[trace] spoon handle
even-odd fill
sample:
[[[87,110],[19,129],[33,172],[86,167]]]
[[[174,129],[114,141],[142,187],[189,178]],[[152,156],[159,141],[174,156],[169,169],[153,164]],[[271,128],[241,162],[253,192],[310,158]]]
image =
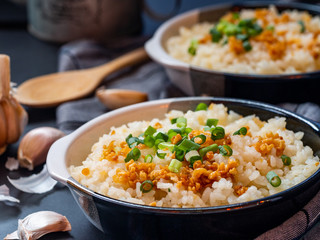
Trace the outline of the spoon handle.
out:
[[[149,58],[144,48],[145,47],[141,47],[123,55],[109,62],[91,69],[92,73],[90,74],[95,75],[96,79],[100,79],[100,81],[105,77],[110,74],[119,70],[125,67],[131,66],[145,61],[149,59]]]

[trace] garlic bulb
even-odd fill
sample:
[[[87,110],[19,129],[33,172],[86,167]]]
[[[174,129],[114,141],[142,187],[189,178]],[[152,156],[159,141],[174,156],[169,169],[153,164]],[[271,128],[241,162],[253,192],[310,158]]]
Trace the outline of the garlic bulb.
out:
[[[52,127],[40,127],[29,131],[22,139],[19,145],[18,152],[17,156],[19,161],[19,165],[32,171],[36,166],[40,165],[45,162],[49,150],[52,144],[57,140],[65,135],[62,131]]]
[[[96,96],[100,101],[102,103],[107,107],[110,109],[115,109],[129,105],[146,101],[148,100],[148,96],[146,93],[138,91],[122,89],[107,89],[101,88],[96,91]]]
[[[28,119],[28,115],[24,109],[13,96],[11,91],[10,80],[10,58],[6,55],[0,54],[0,156],[6,149],[7,145],[13,143],[17,141],[21,135],[27,123]]]
[[[4,239],[17,239],[16,238],[23,240],[33,240],[38,239],[44,235],[53,232],[66,231],[70,231],[71,227],[70,223],[66,217],[62,215],[52,211],[40,211],[29,215],[23,219],[18,219],[18,230],[15,232],[7,235]]]

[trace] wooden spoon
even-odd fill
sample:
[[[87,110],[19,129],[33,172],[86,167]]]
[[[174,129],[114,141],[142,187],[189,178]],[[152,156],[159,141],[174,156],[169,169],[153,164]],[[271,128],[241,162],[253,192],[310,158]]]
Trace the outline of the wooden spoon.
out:
[[[105,77],[124,67],[125,67],[140,63],[148,59],[148,55],[143,48],[139,48],[128,53],[118,58],[100,66],[88,69],[70,71],[50,74],[30,79],[21,84],[17,89],[15,96],[19,102],[27,106],[34,107],[51,107],[56,106],[64,102],[81,98],[88,95],[94,91]]]
[[[137,103],[143,102],[148,100],[148,96],[146,93],[138,91],[125,89],[106,89],[102,87],[96,90],[96,96],[99,100],[102,103],[107,107],[112,110]]]

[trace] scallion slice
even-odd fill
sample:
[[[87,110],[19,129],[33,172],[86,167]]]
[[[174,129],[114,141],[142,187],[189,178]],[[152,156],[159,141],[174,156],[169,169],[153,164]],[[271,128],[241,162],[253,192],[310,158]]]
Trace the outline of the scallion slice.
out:
[[[140,189],[142,193],[146,193],[151,191],[153,187],[154,186],[152,181],[150,180],[146,180],[140,185]]]
[[[126,138],[126,142],[130,148],[132,148],[139,144],[140,143],[144,143],[144,141],[143,140],[138,138],[139,137],[133,137],[132,134],[129,134]]]
[[[300,32],[303,33],[304,33],[306,29],[304,21],[300,20],[299,19],[298,23],[300,26]]]
[[[206,126],[210,127],[214,126],[215,128],[217,125],[219,120],[217,119],[207,119],[206,124]]]
[[[168,168],[171,172],[178,173],[180,170],[182,166],[182,162],[176,159],[172,159],[168,167]]]
[[[200,156],[203,157],[206,153],[210,151],[215,152],[218,150],[218,146],[217,144],[213,144],[211,145],[200,149],[199,152]]]
[[[267,173],[266,177],[269,182],[273,187],[277,187],[281,185],[281,180],[279,176],[273,171],[271,171]]]
[[[166,155],[166,153],[159,153],[157,150],[156,154],[160,159],[164,159]]]
[[[168,141],[169,138],[168,135],[165,134],[161,132],[158,132],[154,138],[155,138],[155,140],[159,139],[163,139],[165,142]]]
[[[245,41],[243,41],[242,45],[245,51],[249,51],[253,48],[252,47],[249,41],[247,40]]]
[[[177,120],[177,118],[174,118],[170,120],[171,124],[175,124]]]
[[[210,28],[210,33],[212,41],[212,42],[217,43],[221,40],[223,36],[221,32],[219,32],[217,28],[212,28],[211,30]]]
[[[197,150],[192,150],[188,152],[185,154],[186,161],[187,160],[189,163],[190,161],[190,159],[195,156],[196,156],[200,157],[201,160],[201,156],[199,154]]]
[[[153,159],[153,156],[150,154],[149,154],[145,156],[144,161],[144,162],[148,163],[152,163]]]
[[[161,142],[158,146],[159,149],[162,150],[167,149],[172,152],[174,148],[175,145],[167,142]]]
[[[155,140],[151,135],[147,135],[144,139],[144,144],[150,148],[154,146],[155,144]]]
[[[125,162],[129,162],[132,158],[135,161],[137,161],[139,158],[141,154],[140,150],[137,148],[133,148],[127,155],[125,159],[124,160]]]
[[[195,111],[207,110],[208,107],[207,104],[203,103],[199,103],[196,108]]]
[[[224,128],[220,127],[216,127],[212,130],[211,134],[211,138],[214,140],[218,140],[224,138],[225,134],[225,132]]]
[[[220,145],[222,146],[218,146],[220,153],[221,154],[224,156],[231,156],[233,153],[233,151],[230,146],[226,145]]]
[[[179,148],[185,151],[196,150],[198,150],[200,147],[200,145],[188,139],[184,139],[178,146],[178,148]]]
[[[156,129],[151,126],[147,126],[149,127],[145,130],[144,135],[145,136],[151,135],[152,136],[156,131]]]
[[[196,55],[197,50],[198,46],[198,41],[194,39],[193,39],[190,44],[190,45],[188,49],[188,53],[193,56]]]
[[[284,165],[287,166],[291,165],[291,158],[290,157],[286,155],[282,155],[281,158]]]
[[[192,157],[191,157],[189,161],[190,163],[189,167],[192,167],[193,168],[194,163],[199,160],[201,160],[202,162],[202,160],[201,156],[194,156]]]
[[[186,153],[187,152],[181,149],[176,146],[174,149],[176,159],[180,161],[183,161]]]
[[[247,133],[247,128],[245,127],[241,127],[240,129],[233,133],[233,135],[241,135],[245,136]]]
[[[201,144],[200,145],[204,143],[205,143],[206,139],[206,136],[202,134],[198,135],[192,138],[193,139],[191,139],[194,143],[196,138],[200,138],[201,140],[201,142],[197,144]]]
[[[182,128],[187,126],[187,119],[183,117],[178,117],[176,121],[177,127]]]

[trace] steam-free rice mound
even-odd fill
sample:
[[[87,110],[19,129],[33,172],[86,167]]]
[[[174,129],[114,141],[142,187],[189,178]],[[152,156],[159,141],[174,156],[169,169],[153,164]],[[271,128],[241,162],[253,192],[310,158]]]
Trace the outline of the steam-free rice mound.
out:
[[[189,111],[185,113],[175,110],[167,113],[164,119],[154,119],[150,121],[135,121],[119,127],[112,127],[109,132],[100,137],[99,141],[92,146],[92,153],[83,161],[81,166],[71,166],[69,170],[72,176],[83,185],[96,192],[110,197],[134,203],[163,207],[199,207],[225,205],[243,202],[261,198],[280,192],[297,184],[309,177],[319,168],[319,156],[314,156],[311,147],[302,145],[303,132],[296,132],[286,129],[286,119],[282,117],[275,117],[263,122],[256,115],[242,116],[227,109],[223,104],[212,104],[208,107],[203,104],[198,107],[197,111]]]
[[[177,36],[173,36],[167,40],[166,46],[168,53],[173,57],[187,63],[209,69],[226,72],[239,73],[274,74],[291,74],[315,71],[320,69],[320,20],[319,16],[313,16],[306,12],[295,10],[290,10],[279,12],[273,5],[268,8],[258,9],[244,9],[239,12],[229,12],[218,21],[214,23],[202,22],[189,27],[181,27]]]

